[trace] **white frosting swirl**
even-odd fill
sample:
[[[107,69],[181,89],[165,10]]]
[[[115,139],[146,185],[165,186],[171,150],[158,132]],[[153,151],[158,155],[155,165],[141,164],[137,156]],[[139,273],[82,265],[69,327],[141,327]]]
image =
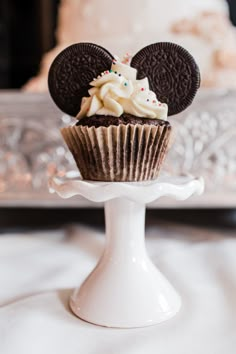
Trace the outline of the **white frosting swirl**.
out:
[[[159,102],[154,92],[149,89],[149,84],[147,78],[140,80],[136,80],[137,70],[114,59],[111,70],[106,71],[100,75],[89,84],[93,87],[88,91],[90,96],[91,97],[83,97],[81,105],[81,109],[76,118],[80,119],[84,117],[89,117],[93,115],[109,115],[117,117],[121,116],[124,113],[128,113],[138,117],[163,119],[167,119],[168,106],[164,103]]]

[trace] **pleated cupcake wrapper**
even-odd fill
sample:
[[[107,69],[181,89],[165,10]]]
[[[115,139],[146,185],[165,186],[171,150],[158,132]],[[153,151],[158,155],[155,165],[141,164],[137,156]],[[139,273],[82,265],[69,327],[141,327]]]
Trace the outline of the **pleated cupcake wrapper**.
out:
[[[70,126],[61,130],[64,139],[69,148],[84,179],[103,181],[140,181],[153,179],[157,177],[162,163],[167,151],[171,128],[170,126],[132,125],[124,125],[104,127]]]

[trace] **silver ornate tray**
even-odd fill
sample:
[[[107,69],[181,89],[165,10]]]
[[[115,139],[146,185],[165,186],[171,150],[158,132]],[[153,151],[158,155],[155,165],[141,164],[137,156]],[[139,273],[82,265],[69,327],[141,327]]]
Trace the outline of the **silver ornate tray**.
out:
[[[93,204],[81,198],[75,198],[65,201],[49,193],[47,185],[48,177],[55,175],[62,177],[78,177],[78,171],[72,158],[60,135],[60,128],[71,123],[71,117],[61,113],[52,102],[48,94],[26,93],[19,91],[0,91],[0,206],[50,206],[57,207],[64,206],[89,207]],[[236,207],[236,102],[235,97],[236,91],[216,90],[210,90],[201,90],[191,107],[183,113],[175,117],[171,117],[171,122],[175,127],[175,132],[172,147],[167,157],[163,172],[172,175],[191,174],[204,177],[206,184],[206,192],[200,197],[196,197],[182,204],[166,198],[159,201],[158,206],[153,203],[151,207]]]

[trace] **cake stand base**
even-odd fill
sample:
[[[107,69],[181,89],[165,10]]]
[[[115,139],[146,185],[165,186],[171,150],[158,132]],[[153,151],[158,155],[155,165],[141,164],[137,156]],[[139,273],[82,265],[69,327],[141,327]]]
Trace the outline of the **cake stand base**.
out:
[[[155,181],[134,183],[113,183],[82,181],[74,181],[64,182],[54,179],[50,181],[50,187],[62,197],[67,198],[73,195],[80,194],[91,200],[98,201],[105,201],[106,243],[103,254],[96,267],[79,288],[74,291],[70,300],[71,309],[78,317],[88,322],[107,327],[130,328],[147,326],[159,323],[172,317],[179,311],[181,304],[180,297],[172,286],[154,265],[147,254],[145,246],[145,204],[165,195],[173,196],[178,199],[186,199],[194,193],[200,194],[203,190],[203,179],[195,179],[189,176],[187,180],[183,178],[177,181],[164,179],[164,181],[159,179]]]

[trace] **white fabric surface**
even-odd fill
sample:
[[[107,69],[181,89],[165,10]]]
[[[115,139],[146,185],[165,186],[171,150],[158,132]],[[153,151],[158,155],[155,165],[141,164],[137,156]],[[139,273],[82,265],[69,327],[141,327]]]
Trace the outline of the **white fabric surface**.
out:
[[[149,227],[146,231],[146,240],[147,248],[153,261],[172,283],[181,295],[183,303],[180,313],[173,319],[158,325],[137,329],[109,329],[86,323],[77,318],[69,311],[67,303],[72,288],[80,284],[96,263],[103,249],[104,239],[102,232],[80,226],[46,232],[0,235],[0,354],[7,354],[145,354],[197,354],[201,353],[214,354],[232,354],[236,352],[236,241],[235,232],[206,231],[205,229],[164,225],[160,227]]]

